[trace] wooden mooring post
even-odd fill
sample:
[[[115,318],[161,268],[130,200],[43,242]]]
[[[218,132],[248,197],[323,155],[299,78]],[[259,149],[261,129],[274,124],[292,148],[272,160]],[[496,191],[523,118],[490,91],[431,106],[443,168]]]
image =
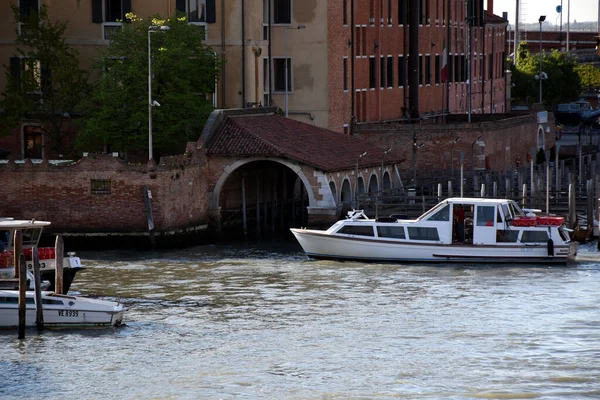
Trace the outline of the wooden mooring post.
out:
[[[36,326],[39,332],[44,330],[43,305],[41,291],[41,279],[38,250],[37,246],[32,249],[32,259],[34,279],[35,298],[36,312]]]
[[[14,259],[14,276],[17,280],[20,276],[19,257],[22,252],[22,231],[17,229],[14,233],[13,241]]]
[[[55,292],[58,294],[64,294],[63,275],[64,247],[63,239],[61,235],[57,235],[55,243]]]
[[[27,268],[24,254],[20,253],[18,257],[19,281],[18,313],[18,338],[21,339],[25,338],[26,316],[26,306],[27,276]]]

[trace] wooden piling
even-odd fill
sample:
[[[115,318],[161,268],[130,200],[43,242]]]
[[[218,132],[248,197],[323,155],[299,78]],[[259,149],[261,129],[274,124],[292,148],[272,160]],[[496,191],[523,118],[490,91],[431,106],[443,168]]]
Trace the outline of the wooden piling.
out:
[[[63,239],[61,235],[57,235],[55,243],[55,292],[58,294],[64,294],[63,275],[64,249],[64,244]]]
[[[246,196],[246,184],[245,177],[244,174],[241,178],[242,192],[242,212],[243,230],[244,236],[247,240],[248,233],[247,228],[247,217]]]
[[[14,268],[14,275],[17,280],[20,276],[19,260],[19,256],[22,252],[22,231],[20,230],[15,230],[13,239],[14,261],[15,259]]]
[[[39,332],[44,330],[43,305],[41,291],[41,279],[38,250],[37,246],[32,249],[32,258],[34,281],[35,296],[36,314],[36,326]]]
[[[575,227],[577,223],[576,217],[575,190],[575,184],[570,182],[569,187],[568,206],[569,224],[571,228]],[[574,174],[570,174],[570,178],[574,178]]]
[[[19,252],[18,258],[16,258],[18,266],[19,272],[19,287],[18,310],[18,338],[22,340],[25,336],[26,318],[26,302],[27,280],[27,268],[24,254]]]
[[[257,175],[256,182],[256,227],[257,235],[260,239],[261,228],[259,227],[261,226],[260,221],[260,189],[261,177],[260,170]]]
[[[550,206],[550,192],[549,194],[550,188],[550,163],[548,160],[546,163],[546,214],[548,215],[550,212],[549,208]]]
[[[587,209],[586,207],[587,215],[587,228],[591,230],[592,230],[594,225],[593,222],[593,182],[590,178],[586,181],[586,185],[587,203],[586,201]]]

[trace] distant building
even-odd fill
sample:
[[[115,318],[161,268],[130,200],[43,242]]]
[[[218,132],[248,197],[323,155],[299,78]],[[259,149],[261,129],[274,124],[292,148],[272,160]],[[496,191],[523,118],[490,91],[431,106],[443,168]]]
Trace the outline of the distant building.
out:
[[[509,78],[505,73],[507,20],[493,14],[493,0],[487,0],[487,12],[483,7],[483,1],[447,0],[325,0],[314,1],[272,0],[254,1],[234,0],[80,0],[75,2],[40,0],[13,0],[23,10],[39,9],[40,4],[48,5],[50,18],[68,23],[67,41],[80,52],[83,67],[87,68],[109,42],[112,34],[121,28],[125,13],[132,12],[142,18],[154,15],[171,16],[178,10],[185,12],[189,22],[205,27],[206,41],[225,64],[213,98],[217,108],[230,108],[274,105],[288,111],[289,117],[348,134],[355,123],[432,117],[450,113],[503,113],[510,109]],[[17,55],[14,42],[19,26],[14,20],[8,0],[0,3],[0,65],[10,65],[10,59]],[[37,138],[35,124],[24,124],[17,136],[21,157],[25,156],[28,141],[33,142],[40,158],[45,148],[44,138]],[[467,43],[467,19],[470,23],[470,52]],[[4,74],[0,74],[0,93],[6,85]],[[467,63],[469,52],[471,56],[469,80]]]

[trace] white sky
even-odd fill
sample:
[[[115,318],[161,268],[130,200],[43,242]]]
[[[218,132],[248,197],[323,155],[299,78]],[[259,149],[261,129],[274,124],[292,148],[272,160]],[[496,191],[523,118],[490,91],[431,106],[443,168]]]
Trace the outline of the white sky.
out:
[[[546,21],[550,22],[554,25],[560,25],[560,16],[556,10],[556,6],[561,5],[562,1],[562,17],[563,27],[567,22],[567,8],[570,1],[570,22],[598,21],[598,4],[600,0],[524,0],[520,0],[521,8],[521,22],[527,23],[538,22],[540,15],[546,15]],[[516,0],[494,0],[494,15],[502,16],[502,12],[507,11],[509,16],[509,23],[514,25],[515,19]],[[487,8],[487,0],[484,0],[484,8]]]

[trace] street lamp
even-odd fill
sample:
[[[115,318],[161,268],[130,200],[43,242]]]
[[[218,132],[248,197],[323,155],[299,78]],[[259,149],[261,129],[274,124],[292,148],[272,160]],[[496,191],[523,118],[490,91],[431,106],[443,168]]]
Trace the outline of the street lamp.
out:
[[[170,27],[165,25],[161,26],[151,25],[148,29],[148,120],[149,152],[149,161],[153,159],[153,151],[152,128],[152,106],[159,106],[159,103],[155,101],[154,103],[152,100],[152,71],[151,62],[152,58],[151,53],[151,33],[156,32],[162,32],[170,30]]]
[[[358,169],[359,163],[362,157],[364,157],[367,153],[367,151],[364,151],[364,152],[360,154],[357,160],[355,174],[355,202],[356,208],[354,209],[358,209],[359,205],[358,196]]]
[[[478,141],[482,139],[482,136],[478,136],[476,140],[472,142],[471,147],[471,162],[472,178],[474,181],[474,146]]]
[[[384,188],[383,184],[384,168],[384,158],[386,154],[390,152],[392,148],[390,147],[384,151],[382,156],[381,167],[381,192]]]
[[[541,105],[542,101],[542,81],[544,77],[543,78],[542,65],[542,24],[545,20],[547,16],[543,15],[539,17],[540,32],[539,35],[539,73],[538,78],[539,76],[539,102]]]
[[[456,137],[452,143],[451,148],[451,176],[452,182],[454,177],[453,170],[453,148],[456,143],[460,141],[460,137]]]
[[[288,95],[289,91],[288,82],[288,61],[287,52],[288,44],[287,46],[288,40],[287,41],[288,34],[288,30],[295,30],[304,29],[305,27],[304,25],[300,25],[292,28],[284,28],[285,56],[284,55],[285,70],[285,117],[288,118]]]

